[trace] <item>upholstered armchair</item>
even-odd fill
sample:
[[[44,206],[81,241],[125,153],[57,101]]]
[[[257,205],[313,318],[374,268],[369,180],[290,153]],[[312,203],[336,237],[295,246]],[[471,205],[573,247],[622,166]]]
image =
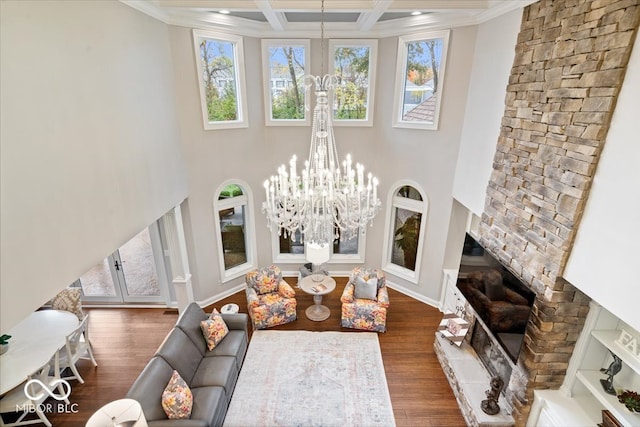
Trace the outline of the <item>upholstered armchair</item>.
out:
[[[296,320],[297,316],[296,312],[297,302],[295,298],[295,292],[291,286],[283,279],[280,269],[276,266],[271,266],[252,271],[246,274],[246,293],[248,310],[252,323],[253,329],[263,329],[287,323]]]
[[[382,271],[375,269],[363,269],[359,267],[352,270],[350,277],[341,297],[342,306],[341,321],[342,327],[381,332],[386,332],[386,321],[387,309],[389,306],[389,300],[385,277]]]

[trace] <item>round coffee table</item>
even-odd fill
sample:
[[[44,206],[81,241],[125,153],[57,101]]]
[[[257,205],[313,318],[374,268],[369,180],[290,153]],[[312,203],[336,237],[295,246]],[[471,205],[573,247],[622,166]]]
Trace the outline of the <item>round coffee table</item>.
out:
[[[313,321],[322,321],[327,319],[330,315],[330,309],[322,304],[322,296],[328,294],[334,290],[336,286],[335,280],[329,276],[323,275],[321,281],[314,281],[316,275],[312,274],[305,277],[299,282],[299,287],[306,293],[313,295],[314,304],[306,309],[305,313],[308,318]]]

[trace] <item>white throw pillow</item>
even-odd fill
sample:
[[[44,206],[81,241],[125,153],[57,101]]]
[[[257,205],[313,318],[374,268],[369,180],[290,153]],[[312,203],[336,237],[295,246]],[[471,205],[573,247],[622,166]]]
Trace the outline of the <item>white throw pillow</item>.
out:
[[[355,285],[354,296],[357,299],[364,299],[377,300],[377,287],[378,279],[375,277],[368,279],[370,280],[365,281],[362,277],[358,276],[355,281]]]

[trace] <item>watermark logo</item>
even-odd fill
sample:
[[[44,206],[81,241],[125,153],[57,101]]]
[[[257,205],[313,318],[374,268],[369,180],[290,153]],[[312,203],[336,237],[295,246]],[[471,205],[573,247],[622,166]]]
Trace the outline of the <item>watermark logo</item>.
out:
[[[61,379],[57,379],[51,382],[50,386],[46,385],[41,381],[37,379],[32,379],[27,381],[24,387],[24,392],[27,397],[32,400],[40,400],[46,393],[55,400],[62,401],[67,399],[71,393],[71,387],[69,383],[65,380]],[[36,384],[40,386],[43,391],[35,396],[31,394],[31,384]],[[65,389],[65,393],[56,394],[54,390],[57,390],[59,385],[62,385],[62,388]]]
[[[66,380],[58,379],[54,380],[48,385],[37,379],[31,379],[25,383],[24,390],[25,396],[30,399],[33,403],[28,403],[24,405],[16,405],[16,412],[39,413],[78,413],[78,403],[66,403],[71,393],[71,386]],[[58,401],[58,403],[44,403],[34,404],[42,399],[46,395]],[[33,394],[38,386],[43,390],[39,394]]]

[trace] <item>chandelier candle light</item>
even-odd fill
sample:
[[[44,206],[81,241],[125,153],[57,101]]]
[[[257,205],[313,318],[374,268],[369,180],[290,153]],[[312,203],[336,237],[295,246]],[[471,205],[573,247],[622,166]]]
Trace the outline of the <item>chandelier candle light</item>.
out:
[[[350,154],[342,164],[342,171],[339,165],[329,107],[328,92],[334,88],[337,80],[336,76],[327,75],[323,76],[306,76],[305,79],[314,81],[317,101],[314,110],[309,158],[305,163],[302,174],[298,175],[296,168],[297,159],[295,155],[290,160],[289,174],[283,164],[278,170],[278,174],[263,182],[267,199],[262,209],[266,213],[269,227],[274,227],[295,242],[295,231],[300,230],[305,242],[325,246],[337,238],[350,239],[360,231],[364,233],[366,225],[371,222],[379,210],[381,203],[377,196],[378,180],[369,173],[365,182],[363,165],[357,163],[354,170]]]

